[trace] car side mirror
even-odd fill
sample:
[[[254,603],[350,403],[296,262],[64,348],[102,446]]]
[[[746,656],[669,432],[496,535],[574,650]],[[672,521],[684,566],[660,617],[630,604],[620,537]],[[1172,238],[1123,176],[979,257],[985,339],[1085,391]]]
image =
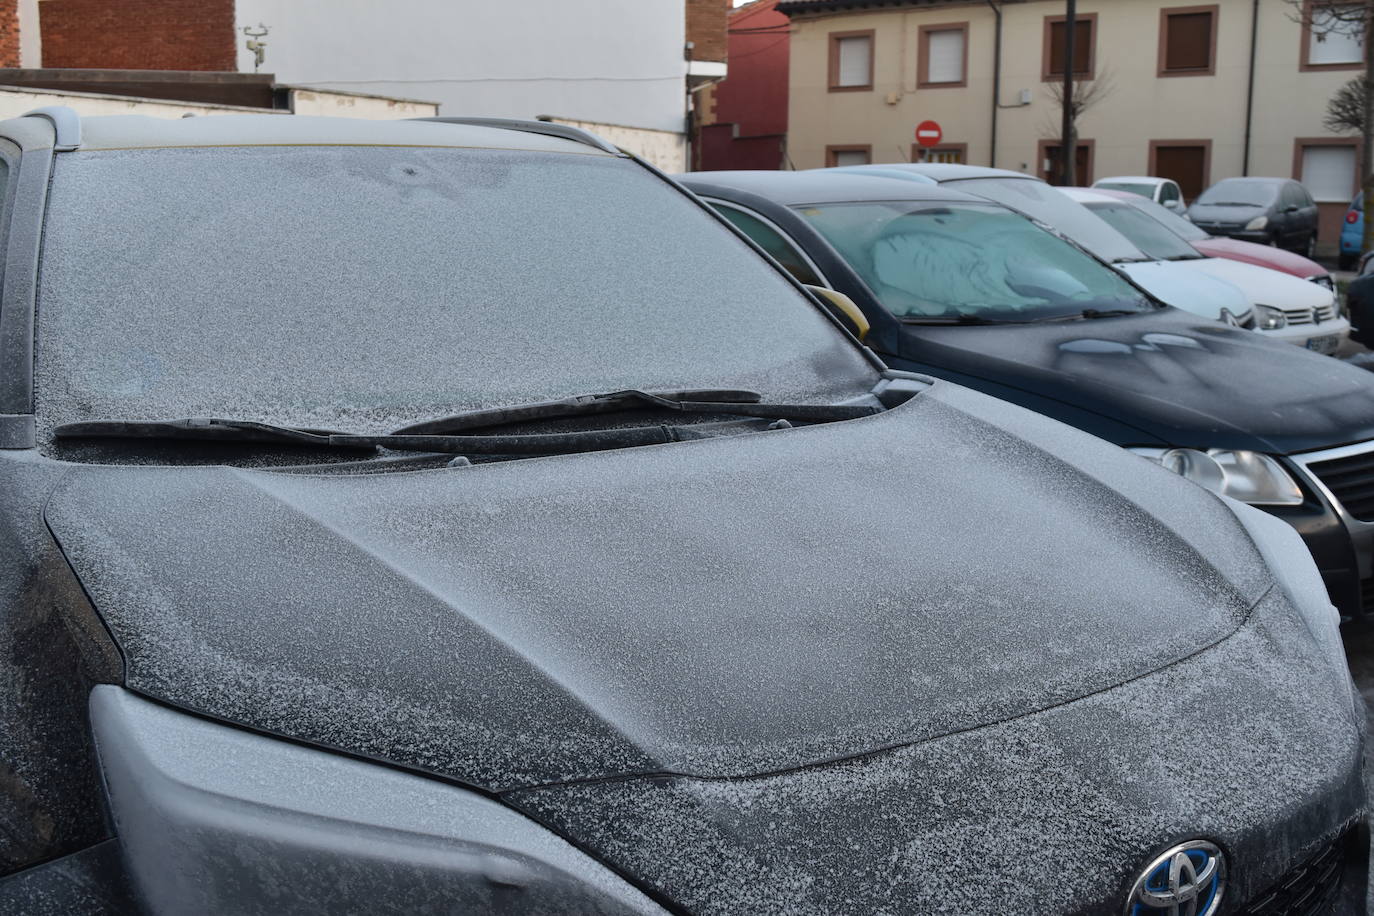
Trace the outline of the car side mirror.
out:
[[[1292,213],[1297,212],[1300,208],[1295,205],[1289,205],[1282,209],[1282,213]]]
[[[812,285],[806,285],[806,289],[812,293],[828,311],[838,319],[858,340],[863,341],[870,329],[870,323],[857,305],[847,295],[828,288]]]

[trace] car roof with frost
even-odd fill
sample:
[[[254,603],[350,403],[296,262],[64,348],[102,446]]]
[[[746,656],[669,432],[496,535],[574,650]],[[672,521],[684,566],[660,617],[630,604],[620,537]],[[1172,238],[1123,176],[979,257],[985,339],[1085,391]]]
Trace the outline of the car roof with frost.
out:
[[[577,141],[510,128],[413,120],[372,120],[291,115],[233,114],[172,119],[135,115],[81,117],[81,150],[186,147],[331,145],[477,148],[606,155],[610,153]]]

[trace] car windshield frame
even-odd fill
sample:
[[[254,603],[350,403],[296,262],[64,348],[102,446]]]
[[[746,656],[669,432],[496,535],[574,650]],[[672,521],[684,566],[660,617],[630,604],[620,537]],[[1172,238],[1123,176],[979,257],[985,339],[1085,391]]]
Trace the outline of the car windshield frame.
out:
[[[40,443],[49,448],[53,427],[83,420],[222,416],[300,428],[335,428],[378,434],[434,416],[607,389],[754,388],[772,402],[835,403],[862,396],[878,381],[879,364],[813,298],[705,205],[626,156],[466,147],[291,145],[62,152],[55,163],[45,220],[35,327],[34,400]]]
[[[792,207],[854,270],[875,300],[902,322],[942,324],[1003,324],[1094,317],[1097,313],[1144,312],[1154,307],[1152,301],[1118,272],[1080,248],[1010,209],[991,202],[907,199],[798,204]]]

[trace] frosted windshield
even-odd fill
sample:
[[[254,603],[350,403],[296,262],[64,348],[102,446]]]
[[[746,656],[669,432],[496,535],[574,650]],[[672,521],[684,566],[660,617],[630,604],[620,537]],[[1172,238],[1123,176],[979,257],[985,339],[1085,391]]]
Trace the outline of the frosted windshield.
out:
[[[945,186],[989,199],[1032,217],[1048,225],[1108,262],[1150,260],[1136,246],[1101,219],[1067,196],[1044,182],[1031,178],[990,177],[944,182]]]
[[[289,425],[379,431],[458,410],[624,388],[745,387],[778,401],[834,401],[872,386],[872,366],[816,306],[707,211],[639,166],[617,157],[475,149],[376,147],[251,147],[77,152],[58,156],[44,236],[36,375],[40,420],[45,426],[91,418],[235,417]]]
[[[1017,321],[1076,316],[1086,309],[1142,309],[1150,307],[1145,298],[1116,272],[1017,214],[989,205],[924,202],[863,202],[806,206],[797,209],[846,259],[887,309],[902,319],[958,319],[962,317]]]

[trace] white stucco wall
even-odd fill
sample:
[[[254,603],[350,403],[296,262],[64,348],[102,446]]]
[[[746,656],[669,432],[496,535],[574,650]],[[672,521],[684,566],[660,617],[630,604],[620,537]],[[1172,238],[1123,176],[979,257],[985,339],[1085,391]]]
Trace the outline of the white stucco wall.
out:
[[[685,114],[684,8],[682,0],[395,0],[380,5],[372,0],[237,0],[237,26],[269,26],[264,72],[274,72],[281,83],[438,101],[442,114],[531,118],[540,114],[682,133]],[[239,69],[251,72],[254,65],[239,32]]]

